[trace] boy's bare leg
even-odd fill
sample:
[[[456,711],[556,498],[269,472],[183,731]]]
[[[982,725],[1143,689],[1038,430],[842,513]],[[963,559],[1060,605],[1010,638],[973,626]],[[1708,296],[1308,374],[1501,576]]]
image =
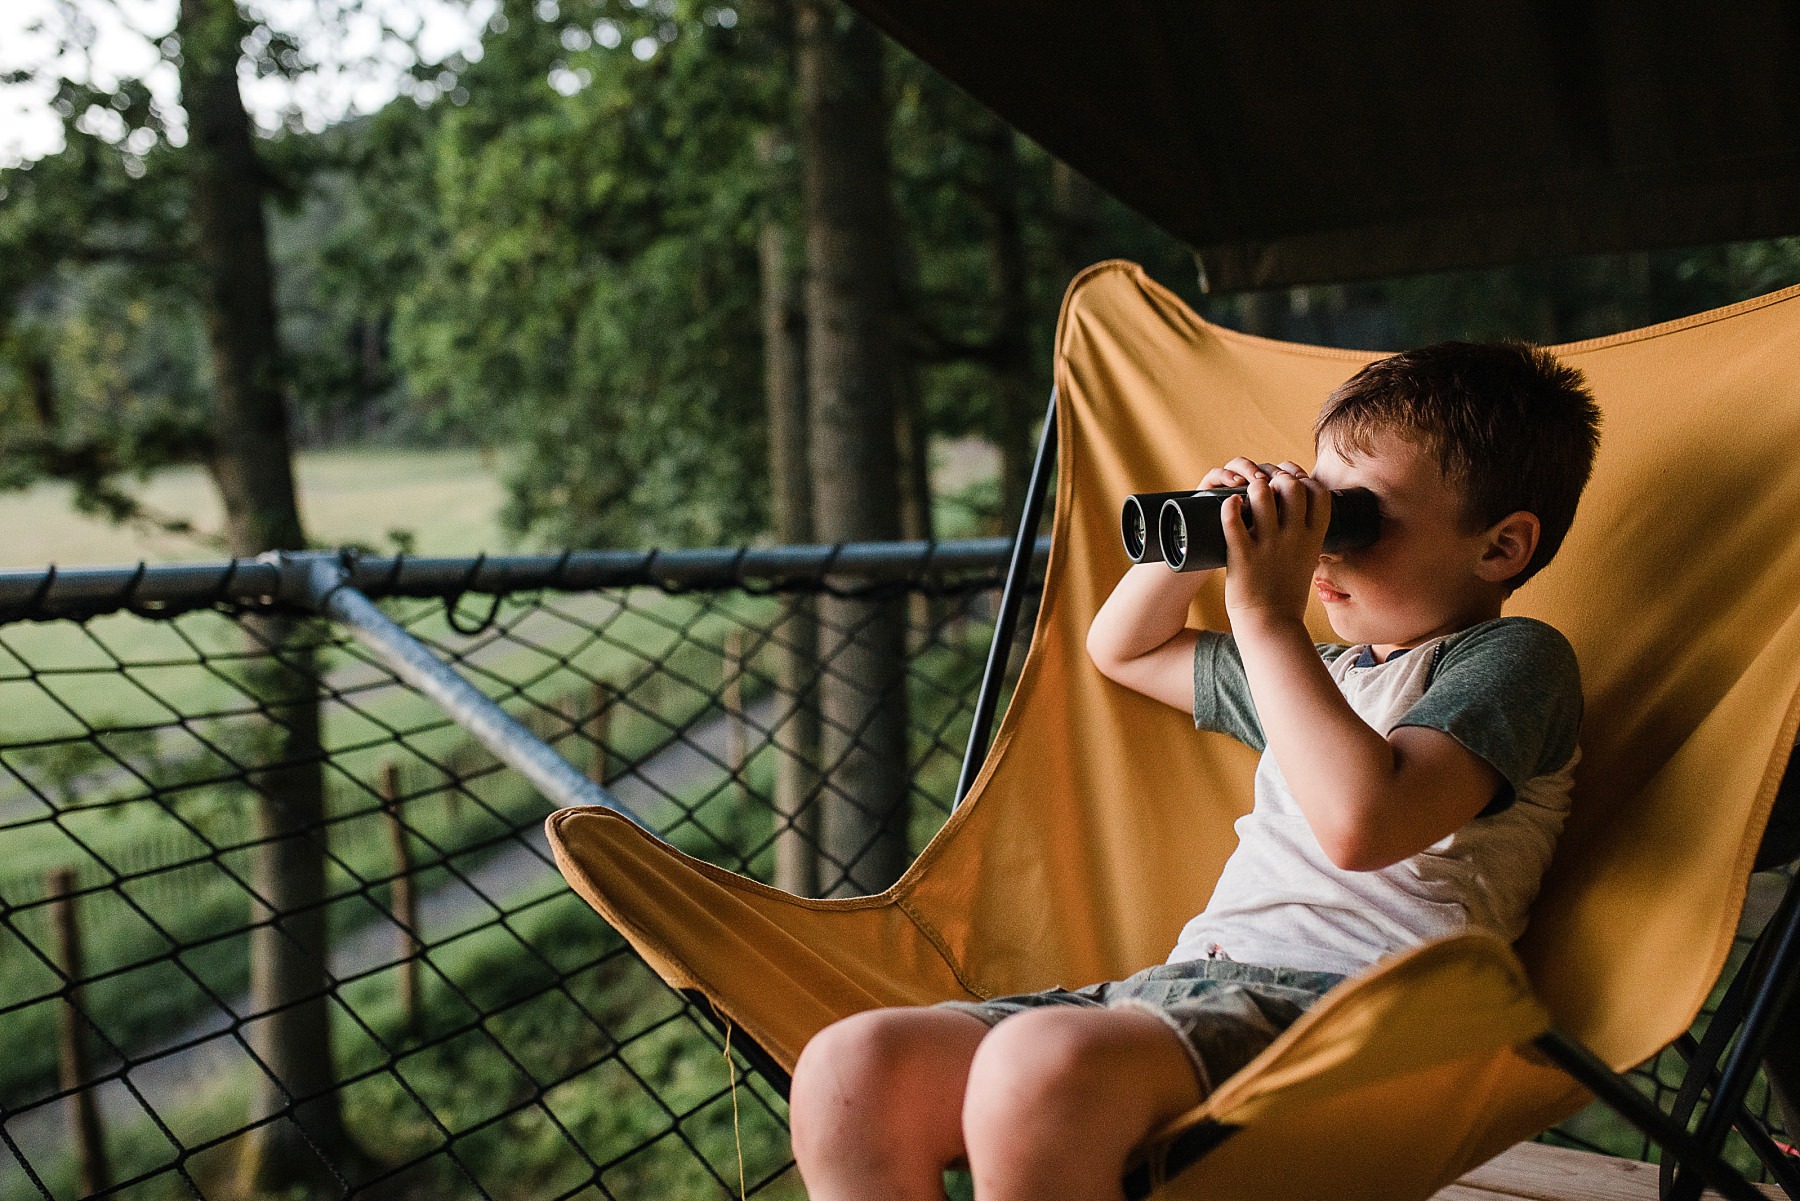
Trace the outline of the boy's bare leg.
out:
[[[871,1010],[840,1021],[820,1032],[805,1048],[796,1067],[789,1101],[793,1150],[812,1201],[944,1201],[943,1170],[962,1156],[961,1103],[971,1063],[989,1027],[968,1015],[931,1007]]]
[[[1121,1179],[1128,1154],[1162,1123],[1203,1100],[1199,1082],[1178,1034],[1156,1016],[1133,1009],[1044,1008],[1020,1013],[1001,1022],[980,1045],[971,1068],[963,1103],[963,1132],[978,1201],[1038,1201],[1052,1197],[1074,1201],[1115,1201],[1123,1197]]]

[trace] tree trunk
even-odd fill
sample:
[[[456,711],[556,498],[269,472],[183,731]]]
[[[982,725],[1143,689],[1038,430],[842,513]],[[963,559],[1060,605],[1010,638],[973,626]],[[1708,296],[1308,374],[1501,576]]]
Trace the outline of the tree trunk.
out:
[[[1060,160],[1052,160],[1051,199],[1059,272],[1065,287],[1078,272],[1097,261],[1101,253],[1100,232],[1101,192],[1087,178]]]
[[[896,427],[894,434],[899,459],[900,515],[900,536],[906,540],[927,541],[935,536],[930,480],[929,433],[917,367],[906,362],[895,377]]]
[[[887,146],[882,48],[871,26],[828,0],[803,0],[797,7],[797,69],[803,148],[807,273],[806,290],[813,506],[816,537],[829,542],[894,539],[900,531],[894,387],[898,363],[893,333],[897,294]],[[907,843],[906,711],[903,601],[823,598],[820,605],[824,659],[831,667],[820,683],[826,789],[822,830],[830,894],[852,895],[877,891],[894,882],[911,857]]]
[[[914,342],[919,276],[917,261],[910,240],[904,238],[897,247],[895,281],[897,301],[894,330],[897,366],[894,382],[896,421],[895,439],[899,461],[898,475],[901,500],[901,537],[910,540],[930,540],[935,534],[930,482],[929,437],[919,357],[909,349]],[[926,598],[915,596],[915,612]]]
[[[320,732],[315,657],[307,647],[300,624],[292,618],[256,617],[244,621],[257,652],[279,656],[246,672],[244,682],[267,707],[270,737],[252,752],[263,766],[249,777],[256,794],[257,849],[252,871],[254,887],[262,901],[251,938],[251,1013],[269,1015],[250,1026],[250,1044],[263,1065],[252,1104],[253,1119],[281,1112],[287,1118],[262,1125],[249,1134],[240,1168],[245,1187],[263,1193],[303,1186],[330,1186],[334,1172],[348,1176],[359,1157],[342,1125],[332,1053],[329,954],[324,863],[327,837],[320,765]]]
[[[994,415],[992,434],[1001,456],[1000,510],[1003,533],[1015,529],[1023,507],[1034,460],[1033,419],[1042,407],[1042,398],[1035,396],[1035,376],[1031,360],[1026,261],[1015,134],[996,118],[987,118],[979,132],[989,166],[982,200],[988,216],[988,253],[994,280],[997,323],[994,333]]]
[[[331,1051],[324,864],[324,810],[315,665],[291,618],[247,618],[246,632],[268,663],[246,673],[245,685],[269,707],[270,735],[250,778],[257,793],[259,843],[253,881],[263,908],[251,939],[253,1012],[270,1014],[251,1027],[251,1043],[263,1066],[253,1115],[284,1114],[249,1134],[242,1166],[243,1185],[257,1192],[330,1183],[355,1153],[341,1123]],[[191,209],[212,367],[215,419],[209,468],[224,501],[229,548],[236,557],[306,545],[296,500],[264,210],[264,178],[236,76],[246,25],[232,0],[181,0],[178,31],[182,47],[180,78],[190,137]]]
[[[758,240],[764,356],[764,378],[777,539],[787,545],[810,544],[814,539],[808,437],[805,318],[789,227],[776,215],[766,216]],[[819,645],[817,616],[812,598],[793,595],[784,600],[782,624],[774,639],[779,650],[778,685],[781,718],[773,735],[780,752],[777,762],[775,812],[777,823],[774,886],[800,896],[817,896],[820,886],[818,776],[820,727],[816,693]],[[789,143],[784,131],[766,130],[758,137],[758,153],[765,166],[773,166]]]
[[[896,378],[896,443],[899,460],[901,538],[910,541],[930,541],[936,538],[930,479],[929,434],[917,364],[906,361]],[[908,625],[907,652],[909,657],[930,645],[934,628],[953,610],[952,598],[916,591],[907,600]]]

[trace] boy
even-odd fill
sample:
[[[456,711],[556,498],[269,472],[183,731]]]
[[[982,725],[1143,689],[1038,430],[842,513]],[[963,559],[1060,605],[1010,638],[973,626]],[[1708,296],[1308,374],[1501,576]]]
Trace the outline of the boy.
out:
[[[1582,699],[1573,653],[1559,633],[1535,620],[1500,617],[1503,600],[1553,556],[1571,522],[1597,447],[1598,413],[1579,373],[1533,347],[1448,343],[1371,363],[1328,398],[1315,425],[1316,467],[1236,459],[1207,473],[1200,486],[1246,488],[1223,506],[1229,633],[1186,629],[1188,609],[1205,576],[1146,563],[1129,570],[1094,619],[1087,643],[1094,664],[1113,681],[1193,714],[1198,727],[1232,734],[1263,751],[1252,810],[1205,910],[1188,923],[1167,963],[1118,982],[980,1003],[869,1011],[833,1025],[808,1044],[795,1071],[791,1112],[795,1154],[814,1201],[942,1199],[942,1169],[966,1160],[980,1201],[1121,1197],[1120,1174],[1132,1149],[1262,1050],[1333,984],[1390,952],[1475,925],[1516,939],[1565,814]],[[1380,539],[1366,549],[1323,553],[1332,489],[1371,489],[1381,511]],[[1317,595],[1344,646],[1315,646],[1302,623],[1309,591]]]

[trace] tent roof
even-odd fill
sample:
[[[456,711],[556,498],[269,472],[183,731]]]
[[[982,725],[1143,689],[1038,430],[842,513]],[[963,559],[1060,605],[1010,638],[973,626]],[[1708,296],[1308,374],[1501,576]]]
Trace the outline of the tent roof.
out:
[[[1780,0],[1701,5],[1665,0],[1487,0],[1474,4],[1408,0],[1372,5],[1263,0],[851,0],[880,27],[1071,166],[1197,249],[1212,288],[1232,290],[1496,264],[1557,255],[1666,247],[1800,233],[1800,6]]]

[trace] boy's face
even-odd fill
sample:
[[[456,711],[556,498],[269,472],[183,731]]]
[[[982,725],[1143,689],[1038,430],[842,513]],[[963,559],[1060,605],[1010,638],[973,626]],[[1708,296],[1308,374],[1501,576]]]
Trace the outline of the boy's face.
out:
[[[1368,548],[1321,554],[1313,582],[1337,636],[1352,644],[1370,643],[1380,656],[1497,616],[1504,591],[1476,573],[1489,542],[1486,530],[1470,530],[1464,515],[1464,498],[1444,477],[1434,456],[1418,444],[1394,434],[1377,434],[1368,453],[1345,456],[1328,439],[1321,445],[1313,477],[1330,489],[1367,488],[1378,497],[1381,537]]]

